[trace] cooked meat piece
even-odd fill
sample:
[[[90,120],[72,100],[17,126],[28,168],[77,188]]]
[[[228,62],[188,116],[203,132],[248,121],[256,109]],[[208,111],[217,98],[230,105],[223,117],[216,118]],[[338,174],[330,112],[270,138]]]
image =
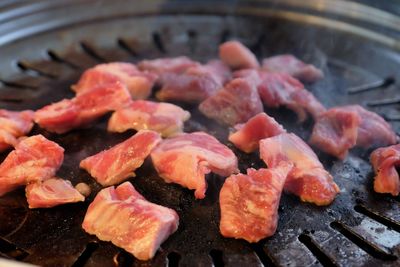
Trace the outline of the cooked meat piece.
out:
[[[134,171],[142,165],[145,159],[156,145],[161,141],[160,135],[153,131],[141,130],[132,137],[117,145],[85,159],[80,162],[80,167],[86,170],[95,178],[97,182],[104,186],[115,185],[125,180],[130,177],[134,177],[135,175]]]
[[[374,181],[374,190],[379,193],[389,193],[394,196],[398,196],[400,192],[400,180],[398,172],[396,169],[396,167],[400,166],[400,144],[387,147],[379,148],[372,152],[370,160],[376,175]]]
[[[128,181],[115,188],[112,186],[101,190],[89,206],[82,225],[83,229],[90,234],[96,235],[101,241],[110,241],[115,245],[122,248],[140,260],[148,260],[153,257],[162,243],[173,233],[177,230],[179,223],[179,218],[177,214],[174,210],[158,205],[152,203],[144,199],[134,188]]]
[[[254,170],[253,168],[247,169],[247,175],[243,174],[232,175],[226,179],[224,184],[220,192],[220,206],[221,212],[220,231],[223,236],[239,239],[244,239],[249,242],[257,242],[262,239],[273,235],[276,231],[278,220],[278,209],[281,195],[285,182],[287,176],[293,165],[283,162],[275,168]]]
[[[294,167],[289,174],[285,184],[284,189],[289,192],[299,196],[302,201],[309,202],[319,205],[327,205],[332,202],[339,191],[339,187],[334,183],[333,178],[324,168],[315,154],[309,146],[304,141],[294,134],[283,133],[279,135],[261,140],[260,143],[260,155],[269,168],[274,168],[278,166],[280,162],[294,163]]]
[[[134,64],[119,62],[112,62],[114,63],[100,64],[85,71],[76,85],[72,86],[72,89],[78,94],[80,94],[91,90],[99,86],[105,87],[109,84],[112,86],[118,81],[125,85],[133,99],[145,99],[149,97],[156,79],[158,76],[147,71],[140,71]]]
[[[200,104],[199,108],[202,113],[208,117],[214,119],[218,122],[232,126],[236,124],[245,122],[252,117],[263,111],[263,107],[255,85],[251,82],[243,78],[237,78],[226,84],[224,88],[220,90],[214,95],[208,98]]]
[[[108,123],[108,131],[113,132],[123,132],[129,129],[142,130],[146,129],[155,131],[159,133],[164,137],[172,136],[182,132],[184,122],[190,118],[190,113],[175,105],[167,103],[160,103],[142,100],[138,100],[133,102],[128,106],[118,110],[113,113]]]
[[[30,132],[33,126],[33,122],[34,112],[29,110],[21,111],[12,111],[0,109],[0,152],[1,152],[17,144],[17,138],[18,138],[27,134]]]
[[[324,76],[322,71],[314,66],[310,64],[306,64],[292,55],[285,54],[283,55],[279,55],[264,59],[262,62],[262,68],[270,72],[285,72],[296,78],[308,83],[314,82],[323,78]]]
[[[156,74],[161,75],[167,73],[173,73],[177,74],[185,72],[187,68],[194,67],[201,64],[188,58],[189,57],[181,56],[180,57],[170,58],[163,58],[148,60],[144,60],[138,63],[139,70],[146,70]]]
[[[276,108],[283,106],[294,111],[297,114],[299,122],[303,122],[307,118],[307,114],[311,114],[314,119],[316,120],[318,116],[326,110],[324,106],[315,98],[313,94],[306,90],[301,82],[285,73],[273,73],[265,74],[262,75],[262,80],[258,87],[258,91],[263,102],[267,107]]]
[[[39,181],[28,184],[26,188],[26,195],[29,207],[30,209],[37,208],[48,208],[63,204],[79,202],[84,201],[85,197],[76,190],[72,185],[70,181],[57,178],[53,178],[43,181]]]
[[[205,67],[210,70],[210,73],[212,73],[217,81],[218,81],[218,83],[222,85],[229,81],[232,77],[232,74],[230,68],[225,63],[220,60],[213,59],[215,60],[213,60],[208,61],[205,65]]]
[[[92,190],[91,189],[89,185],[85,183],[81,182],[82,183],[78,183],[75,187],[76,190],[81,194],[86,197],[88,197],[91,193]]]
[[[271,137],[286,132],[284,128],[273,118],[269,116],[263,112],[258,114],[250,119],[244,124],[238,124],[235,126],[236,132],[229,135],[229,140],[238,148],[246,153],[250,153],[258,149],[259,145],[259,141],[265,138]]]
[[[237,158],[229,148],[222,144],[214,137],[202,132],[194,132],[196,133],[183,134],[163,141],[160,145],[155,148],[151,154],[152,161],[159,175],[168,183],[173,182],[181,185],[190,189],[195,189],[195,197],[201,199],[205,197],[206,186],[205,174],[212,172],[222,176],[227,176],[238,171]]]
[[[130,96],[125,86],[119,82],[117,82],[112,85],[110,84],[104,87],[99,87],[77,95],[74,99],[65,99],[59,102],[51,104],[40,109],[35,112],[35,122],[48,131],[61,134],[69,131],[73,129],[88,125],[108,112],[121,108],[127,105],[131,102]]]
[[[322,114],[317,120],[314,126],[310,141],[311,144],[317,147],[321,150],[340,159],[344,159],[351,148],[356,145],[359,126],[361,122],[361,119],[357,112],[352,110],[345,110],[341,108],[333,108]]]
[[[258,68],[259,64],[257,59],[253,53],[246,47],[241,43],[237,41],[227,41],[219,46],[219,56],[221,60],[231,68],[233,69],[254,68]]]
[[[25,185],[31,182],[39,181],[43,181],[54,177],[56,172],[62,164],[64,157],[64,149],[54,142],[47,139],[41,135],[37,135],[28,137],[20,141],[13,150],[0,165],[0,196],[15,189],[20,186]]]
[[[398,141],[395,133],[387,122],[381,117],[375,113],[369,111],[358,105],[348,106],[336,107],[329,110],[324,113],[318,118],[313,130],[310,143],[327,153],[337,157],[341,159],[345,158],[349,149],[356,145],[366,148],[377,146],[384,146],[394,144]]]
[[[243,69],[241,70],[240,70],[233,72],[233,78],[243,78],[245,79],[252,84],[257,87],[259,86],[264,76],[264,73],[258,70],[254,69]]]

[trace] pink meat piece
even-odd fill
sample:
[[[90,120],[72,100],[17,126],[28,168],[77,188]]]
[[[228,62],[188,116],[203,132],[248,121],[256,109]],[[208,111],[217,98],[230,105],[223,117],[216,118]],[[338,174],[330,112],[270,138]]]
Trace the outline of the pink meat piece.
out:
[[[180,57],[170,58],[163,58],[148,60],[144,60],[138,63],[139,69],[143,71],[148,71],[155,74],[160,75],[167,73],[173,73],[177,74],[185,72],[188,68],[193,67],[200,65],[201,64],[188,58],[189,57],[181,56]]]
[[[255,86],[258,87],[262,81],[262,79],[264,76],[264,75],[261,71],[254,69],[243,69],[241,70],[240,70],[233,72],[233,78],[243,78]]]
[[[17,138],[24,136],[30,132],[33,126],[33,122],[34,112],[30,110],[20,111],[12,111],[0,109],[0,152],[1,152],[17,144]]]
[[[229,140],[238,148],[246,153],[250,153],[258,149],[259,145],[259,141],[263,139],[281,134],[287,131],[273,118],[269,116],[264,112],[258,114],[250,119],[244,124],[239,124],[235,125],[236,132],[229,135]]]
[[[120,82],[125,85],[133,99],[145,99],[150,96],[153,86],[158,76],[147,71],[140,71],[134,64],[119,62],[112,62],[114,63],[100,64],[85,71],[76,85],[72,86],[72,89],[78,94],[80,94],[91,90],[99,86],[103,87],[109,85],[113,87],[116,82]]]
[[[142,100],[138,100],[133,102],[128,106],[118,110],[113,113],[108,123],[108,131],[113,132],[123,132],[129,129],[142,130],[147,129],[155,131],[159,133],[164,137],[172,136],[182,132],[184,122],[190,118],[190,113],[175,105],[167,103],[160,103]]]
[[[91,90],[78,94],[74,99],[65,99],[56,103],[51,104],[40,109],[35,112],[35,122],[48,131],[61,134],[69,131],[73,129],[85,126],[93,122],[108,112],[118,109],[127,105],[131,102],[130,96],[125,86],[118,81],[111,86],[110,84],[104,87],[97,87]]]
[[[327,205],[332,202],[339,191],[339,187],[334,183],[333,178],[324,168],[315,154],[309,146],[304,141],[294,134],[283,133],[279,135],[261,140],[260,143],[260,155],[269,168],[276,168],[282,161],[295,164],[285,183],[284,189],[289,192],[299,196],[302,201],[309,202],[319,205]]]
[[[215,60],[213,60],[208,61],[206,65],[205,63],[205,68],[209,69],[210,73],[214,76],[217,82],[222,85],[229,81],[231,79],[232,75],[230,68],[225,63],[220,60],[213,59]]]
[[[64,149],[54,142],[47,139],[41,135],[35,135],[22,140],[16,145],[15,150],[12,151],[0,165],[0,196],[28,183],[38,181],[43,181],[48,179],[54,177],[56,172],[62,164],[64,157]]]
[[[245,122],[255,115],[263,111],[263,107],[255,85],[249,81],[243,78],[237,78],[226,84],[224,88],[220,90],[214,95],[208,98],[199,105],[199,108],[202,113],[208,117],[214,119],[218,122],[232,126],[236,124]]]
[[[219,46],[219,55],[220,59],[232,69],[253,68],[257,68],[260,66],[256,57],[250,50],[241,43],[237,41],[227,41]]]
[[[156,95],[157,98],[162,101],[182,101],[192,103],[198,103],[215,94],[223,86],[222,81],[225,79],[223,75],[219,73],[215,70],[217,67],[213,65],[209,66],[205,65],[196,65],[198,66],[191,67],[182,73],[166,73],[161,76],[160,80],[162,87],[160,91]]]
[[[30,209],[37,208],[50,208],[59,205],[84,201],[85,197],[78,192],[72,185],[70,181],[57,178],[51,178],[44,181],[39,181],[32,183],[28,184],[26,188],[26,195],[29,207]]]
[[[122,248],[140,260],[148,260],[153,257],[162,243],[172,234],[177,230],[179,223],[179,218],[177,214],[174,210],[149,202],[142,196],[135,189],[128,181],[115,188],[112,186],[101,190],[89,206],[83,222],[82,227],[87,233],[95,235],[102,241],[110,241],[115,245]]]
[[[156,145],[162,140],[159,134],[153,131],[141,130],[133,136],[121,143],[109,149],[89,157],[80,162],[80,167],[86,170],[95,178],[97,182],[104,186],[114,185],[126,180],[127,178],[136,176],[135,175],[134,171],[142,165],[145,159]]]
[[[397,143],[397,137],[390,124],[377,114],[369,111],[358,105],[345,106],[333,108],[322,114],[318,119],[314,127],[310,142],[323,151],[327,153],[342,159],[346,157],[348,150],[355,146],[360,146],[366,148],[377,146],[385,146]]]
[[[160,145],[155,148],[151,154],[152,161],[159,175],[168,183],[173,182],[181,185],[187,188],[195,190],[195,198],[200,199],[205,198],[206,184],[205,174],[212,172],[222,176],[227,176],[238,171],[237,159],[233,152],[227,147],[219,142],[215,137],[202,132],[196,132],[194,133],[185,133],[178,136],[163,141]]]
[[[287,176],[293,165],[282,162],[279,166],[275,168],[254,170],[253,168],[247,169],[247,175],[243,174],[232,175],[226,179],[224,184],[220,192],[220,206],[221,212],[220,231],[223,236],[239,239],[243,239],[249,242],[257,242],[262,239],[273,235],[276,231],[278,220],[278,209],[281,195],[285,182]]]
[[[313,94],[306,90],[301,82],[285,73],[275,73],[265,74],[262,75],[262,81],[258,87],[258,91],[263,102],[267,107],[276,108],[283,106],[294,111],[297,114],[299,122],[303,122],[307,118],[307,114],[311,114],[314,119],[316,120],[318,116],[326,110],[324,106],[315,98]]]
[[[347,155],[349,149],[356,145],[358,133],[358,129],[361,122],[361,119],[357,112],[350,110],[344,110],[340,108],[333,108],[320,115],[315,124],[313,130],[310,140],[310,144],[314,145],[321,150],[340,159],[344,159]]]
[[[283,55],[279,55],[267,58],[262,61],[262,68],[267,71],[272,72],[283,72],[287,73],[296,78],[308,83],[314,82],[323,78],[324,76],[322,71],[311,64],[307,64],[292,55],[285,54]]]
[[[374,190],[379,193],[389,193],[394,196],[398,196],[400,192],[400,180],[398,172],[396,169],[396,167],[400,166],[400,144],[396,144],[388,147],[379,148],[372,152],[370,160],[376,175],[374,179]]]

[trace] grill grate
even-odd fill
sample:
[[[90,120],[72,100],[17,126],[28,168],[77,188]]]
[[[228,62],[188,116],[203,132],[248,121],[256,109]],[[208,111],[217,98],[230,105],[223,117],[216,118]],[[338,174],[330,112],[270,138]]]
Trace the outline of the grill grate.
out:
[[[342,192],[330,207],[318,207],[300,202],[295,196],[282,195],[278,231],[273,237],[256,244],[249,244],[243,241],[222,238],[219,233],[219,213],[218,194],[224,179],[213,174],[207,177],[209,186],[205,200],[194,200],[192,192],[173,184],[166,184],[158,176],[148,160],[137,172],[137,177],[131,180],[138,191],[151,201],[178,210],[181,224],[177,232],[167,240],[151,262],[139,262],[127,253],[109,243],[100,241],[84,233],[80,226],[88,204],[100,188],[87,173],[77,168],[81,159],[120,142],[134,133],[110,134],[106,132],[106,117],[92,127],[60,135],[53,135],[35,127],[32,134],[40,133],[66,148],[65,163],[57,175],[69,179],[74,183],[85,182],[91,185],[93,192],[87,202],[40,210],[28,210],[22,189],[0,198],[0,256],[47,266],[261,266],[397,266],[400,262],[400,198],[377,194],[372,191],[373,176],[368,160],[369,151],[354,149],[343,163],[317,152],[326,169],[332,173]],[[40,35],[34,35],[0,48],[10,60],[1,64],[0,107],[12,109],[38,108],[44,105],[73,95],[69,88],[79,77],[83,70],[98,63],[119,60],[136,62],[141,59],[184,54],[203,61],[216,56],[217,44],[231,38],[242,40],[260,57],[282,52],[294,53],[321,66],[327,77],[322,81],[309,87],[323,103],[329,106],[347,103],[368,104],[371,109],[390,118],[396,131],[400,130],[400,123],[393,119],[399,116],[397,102],[387,102],[398,95],[397,75],[393,75],[400,65],[400,61],[391,55],[392,51],[354,36],[317,27],[310,30],[310,25],[301,25],[276,18],[203,16],[190,15],[179,17],[179,25],[171,16],[149,17],[120,18],[80,24]],[[257,155],[245,155],[227,143],[228,130],[201,115],[194,106],[178,103],[191,112],[193,116],[185,126],[186,131],[207,131],[230,146],[238,156],[240,169],[265,166]],[[294,114],[287,110],[266,110],[289,130],[306,139],[310,133],[312,121],[297,126]],[[138,25],[135,30],[127,34],[118,25]],[[105,27],[116,30],[106,36],[102,35]],[[27,44],[32,46],[31,52],[24,51]],[[365,55],[369,56],[370,65],[365,64]],[[334,44],[339,41],[343,44],[339,49]],[[64,36],[61,40],[54,40],[54,36]],[[1,161],[7,154],[0,154]],[[318,41],[312,38],[319,35]]]

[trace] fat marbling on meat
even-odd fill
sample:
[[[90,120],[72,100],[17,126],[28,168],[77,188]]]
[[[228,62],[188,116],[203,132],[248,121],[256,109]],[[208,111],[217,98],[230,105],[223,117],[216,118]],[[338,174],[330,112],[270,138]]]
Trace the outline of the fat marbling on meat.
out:
[[[139,193],[135,189],[128,181],[116,187],[112,186],[101,190],[89,206],[82,225],[83,229],[90,234],[96,235],[101,240],[106,241],[110,241],[115,245],[122,248],[133,255],[140,260],[148,260],[153,257],[162,243],[173,233],[177,230],[179,223],[179,218],[177,214],[174,210],[149,202]]]
[[[374,185],[374,190],[379,193],[389,193],[394,196],[398,196],[400,192],[400,180],[398,170],[396,169],[400,164],[400,144],[396,144],[388,147],[379,148],[372,152],[370,159],[372,165],[375,172]]]
[[[160,103],[143,100],[137,100],[128,105],[127,107],[119,109],[113,113],[108,123],[108,131],[113,132],[123,132],[129,129],[142,130],[146,130],[146,129],[155,131],[159,133],[164,137],[172,136],[182,132],[183,128],[183,123],[190,118],[190,113],[173,104],[167,103]]]
[[[33,126],[34,112],[30,110],[18,111],[11,111],[3,109],[0,109],[0,152],[4,151],[9,148],[14,146],[18,143],[17,138],[24,136],[30,132]]]
[[[271,72],[285,72],[296,78],[301,80],[305,82],[314,82],[323,78],[324,76],[322,71],[314,66],[310,64],[306,64],[294,56],[287,54],[278,55],[263,59],[262,64],[262,69]]]
[[[233,69],[253,68],[257,68],[260,66],[258,61],[256,57],[248,48],[238,41],[227,41],[219,46],[219,56],[222,61],[226,64]]]
[[[247,169],[247,175],[243,174],[232,175],[226,179],[220,192],[220,206],[221,212],[220,231],[223,236],[228,237],[244,239],[249,242],[257,242],[262,239],[273,235],[276,231],[278,220],[278,209],[281,195],[285,182],[287,176],[293,165],[282,161],[277,167],[273,168],[256,170],[251,168]]]
[[[112,62],[114,63],[99,64],[85,71],[76,85],[72,86],[72,89],[78,94],[80,94],[91,90],[99,86],[107,86],[109,83],[112,87],[118,81],[125,85],[133,99],[145,99],[149,97],[157,77],[158,76],[147,71],[140,71],[134,64],[121,62]]]
[[[294,166],[287,178],[284,189],[289,192],[299,196],[302,201],[309,202],[319,205],[327,205],[332,202],[339,191],[339,188],[333,180],[333,177],[326,171],[316,155],[308,145],[300,138],[294,134],[283,133],[279,135],[261,140],[260,143],[260,156],[270,169],[278,166],[280,162],[294,163]]]
[[[205,192],[207,187],[205,175],[212,172],[222,176],[227,176],[238,171],[237,159],[233,152],[227,147],[221,143],[214,137],[203,132],[195,132],[193,133],[185,133],[169,139],[164,140],[152,151],[151,156],[154,166],[160,176],[168,183],[173,182],[181,185],[187,188],[195,190],[195,198],[200,199],[205,198]]]
[[[107,186],[117,184],[125,180],[130,177],[134,177],[135,175],[134,171],[142,165],[145,159],[156,145],[161,141],[161,137],[157,132],[145,130],[141,130],[131,137],[123,142],[118,144],[107,150],[102,151],[94,155],[84,159],[80,163],[80,167],[86,170],[95,178],[97,182],[104,186]]]
[[[64,149],[54,142],[47,139],[41,135],[36,135],[34,136],[28,137],[18,142],[18,143],[13,151],[9,153],[5,160],[0,165],[0,196],[15,189],[20,186],[37,181],[43,181],[54,177],[56,172],[62,164],[64,157]]]
[[[230,134],[229,139],[235,146],[246,153],[250,153],[258,149],[260,140],[280,134],[287,131],[273,118],[262,112],[251,118],[245,123],[235,125],[236,132]]]
[[[88,125],[107,113],[125,106],[132,102],[131,98],[125,86],[118,81],[112,84],[103,85],[79,94],[74,99],[65,99],[55,103],[46,106],[40,109],[35,112],[35,122],[48,131],[57,133],[59,134],[67,132],[73,129],[82,127]]]
[[[72,185],[70,181],[54,177],[44,181],[38,181],[31,183],[26,186],[26,196],[28,204],[30,209],[37,208],[48,208],[53,207],[59,205],[70,203],[81,202],[85,200],[85,197],[76,190]]]

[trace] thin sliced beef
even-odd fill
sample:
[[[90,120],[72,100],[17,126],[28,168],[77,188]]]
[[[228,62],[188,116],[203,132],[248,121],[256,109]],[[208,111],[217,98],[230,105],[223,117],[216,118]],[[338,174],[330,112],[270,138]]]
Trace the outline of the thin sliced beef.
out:
[[[281,195],[285,182],[287,176],[293,165],[282,162],[279,166],[275,168],[254,170],[253,168],[247,169],[247,175],[243,174],[232,175],[226,179],[224,184],[220,192],[220,206],[221,212],[220,231],[223,236],[239,239],[244,239],[249,242],[257,242],[262,239],[273,235],[276,231],[278,220],[278,209]]]
[[[29,207],[30,209],[37,208],[48,208],[53,207],[59,205],[70,203],[81,202],[85,200],[85,197],[76,190],[72,185],[70,181],[57,178],[53,178],[43,181],[39,181],[28,184],[26,188],[26,195]]]
[[[72,89],[78,94],[80,94],[91,90],[99,86],[107,86],[109,83],[112,86],[118,81],[125,85],[133,99],[145,99],[149,97],[156,79],[158,76],[147,71],[140,71],[134,64],[119,62],[112,62],[114,63],[100,64],[85,71],[76,85],[72,86]]]
[[[64,157],[64,149],[54,142],[47,139],[41,135],[37,135],[28,137],[20,141],[13,150],[0,165],[0,196],[15,189],[20,186],[25,185],[31,182],[39,181],[43,181],[54,177],[56,172],[62,164]]]
[[[254,68],[258,68],[259,64],[257,59],[253,53],[246,47],[241,43],[237,41],[227,41],[219,46],[219,56],[221,60],[231,68],[233,69]]]
[[[151,154],[152,161],[159,175],[168,183],[173,182],[190,189],[195,189],[195,197],[201,199],[205,197],[206,183],[205,174],[212,172],[222,176],[227,176],[238,171],[237,158],[229,148],[222,144],[214,137],[202,132],[196,132],[188,134],[182,134],[176,137],[164,140],[160,145],[155,148]]]
[[[34,112],[30,110],[20,111],[12,111],[0,109],[0,152],[1,152],[17,144],[17,138],[21,137],[29,133],[33,126],[33,122]]]
[[[262,62],[262,68],[267,71],[272,72],[283,72],[287,73],[296,78],[308,83],[314,82],[323,78],[324,76],[322,71],[311,64],[307,64],[292,55],[285,54],[283,55],[279,55],[264,59]]]
[[[115,111],[112,115],[108,123],[108,131],[113,132],[123,132],[129,129],[142,130],[146,129],[155,131],[159,133],[164,137],[172,136],[182,132],[184,122],[190,118],[190,113],[175,105],[168,103],[160,103],[142,100],[138,100],[131,103],[128,107]]]
[[[258,91],[263,102],[267,107],[276,108],[283,106],[294,111],[297,115],[300,123],[307,119],[307,115],[309,114],[316,120],[320,114],[326,110],[324,106],[315,98],[313,94],[306,90],[301,82],[286,73],[271,73],[267,74],[265,72],[262,76],[262,80],[258,87]]]
[[[309,202],[319,205],[327,205],[332,202],[339,191],[339,187],[334,183],[333,178],[324,168],[316,155],[308,145],[304,141],[294,134],[283,133],[279,135],[261,140],[260,143],[260,155],[269,168],[276,168],[282,161],[295,164],[289,175],[285,183],[284,189],[289,192],[299,196],[302,201]]]
[[[97,182],[104,186],[114,185],[126,180],[127,178],[136,176],[135,175],[134,171],[142,165],[145,159],[156,145],[161,141],[160,135],[153,131],[141,130],[132,137],[117,145],[85,159],[80,162],[80,167],[86,170],[95,178]]]
[[[148,260],[153,257],[162,243],[173,233],[177,230],[179,223],[179,218],[177,214],[174,210],[149,202],[135,190],[133,186],[128,181],[115,188],[112,186],[101,190],[89,206],[82,225],[83,228],[87,233],[95,235],[102,241],[110,241],[115,245],[122,248],[140,260]]]
[[[40,109],[35,112],[35,122],[48,131],[61,134],[69,131],[73,129],[82,127],[88,125],[107,113],[125,106],[131,102],[130,96],[125,86],[119,82],[117,82],[112,85],[110,84],[104,87],[99,86],[94,89],[82,93],[71,99],[65,99],[59,102],[51,104]]]
[[[140,70],[144,70],[160,75],[168,73],[173,73],[177,74],[185,72],[188,68],[193,67],[200,65],[200,63],[194,61],[189,58],[184,56],[172,58],[163,58],[148,60],[139,61],[138,66]]]
[[[250,119],[244,124],[238,124],[235,126],[236,132],[229,135],[229,140],[238,148],[246,153],[250,153],[258,149],[260,140],[280,134],[286,132],[284,128],[273,118],[269,116],[263,112],[258,114]]]
[[[214,95],[208,98],[200,104],[199,108],[202,113],[208,117],[214,119],[220,123],[230,125],[232,126],[239,123],[243,123],[250,119],[250,118],[263,111],[263,107],[255,85],[251,82],[243,78],[237,78],[226,84],[224,88],[220,90]]]
[[[374,190],[379,193],[389,193],[394,196],[398,196],[400,192],[400,180],[398,170],[397,172],[396,167],[400,166],[400,144],[387,147],[379,148],[372,152],[370,160],[376,175],[374,179]]]

